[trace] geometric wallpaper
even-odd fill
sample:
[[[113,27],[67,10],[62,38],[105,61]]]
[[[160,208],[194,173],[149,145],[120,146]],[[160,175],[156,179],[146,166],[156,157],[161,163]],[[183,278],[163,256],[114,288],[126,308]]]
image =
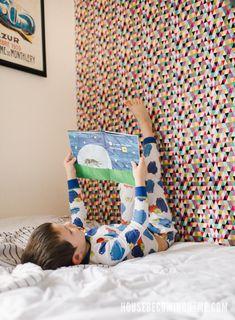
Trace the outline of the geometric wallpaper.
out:
[[[77,110],[78,130],[106,130],[133,133],[141,135],[133,116],[126,111],[123,105],[125,99],[132,96],[138,96],[143,98],[153,121],[161,157],[163,180],[166,194],[179,234],[178,241],[206,241],[224,245],[235,245],[235,9],[231,7],[230,1],[207,0],[175,1],[170,0],[156,1],[137,0],[83,1],[75,0],[76,38]],[[116,182],[82,180],[80,183],[83,190],[89,218],[105,223],[120,222],[119,198]]]

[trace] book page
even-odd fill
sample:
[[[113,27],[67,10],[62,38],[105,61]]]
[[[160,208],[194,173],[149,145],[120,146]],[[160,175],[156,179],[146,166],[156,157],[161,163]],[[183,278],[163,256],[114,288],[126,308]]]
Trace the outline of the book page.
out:
[[[131,161],[139,162],[139,150],[138,137],[134,135],[109,132],[105,131],[105,147],[108,152],[110,158],[112,163],[112,169],[127,171],[132,171]]]
[[[112,169],[112,164],[107,151],[105,149],[104,145],[104,141],[102,132],[75,132],[69,131],[69,135],[71,143],[71,147],[74,155],[77,159],[77,164],[83,165],[94,168]]]

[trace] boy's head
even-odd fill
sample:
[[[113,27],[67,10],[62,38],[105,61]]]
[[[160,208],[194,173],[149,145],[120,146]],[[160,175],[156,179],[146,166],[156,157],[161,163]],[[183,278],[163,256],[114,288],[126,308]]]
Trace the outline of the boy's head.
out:
[[[58,224],[50,223],[44,223],[35,229],[30,237],[27,245],[21,258],[21,263],[31,262],[36,264],[42,267],[42,269],[56,269],[60,267],[65,266],[76,265],[81,263],[86,253],[86,244],[85,233],[80,229],[74,225],[70,223],[66,223],[62,225]]]

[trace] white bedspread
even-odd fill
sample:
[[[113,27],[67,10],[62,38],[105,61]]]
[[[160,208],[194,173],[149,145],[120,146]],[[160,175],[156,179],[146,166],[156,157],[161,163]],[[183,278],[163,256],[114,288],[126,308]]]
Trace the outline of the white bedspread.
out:
[[[34,283],[28,283],[26,279],[25,284],[21,283],[22,288],[3,291],[0,295],[0,320],[7,320],[21,319],[26,320],[58,319],[62,320],[93,319],[162,319],[218,319],[229,320],[235,319],[235,248],[205,243],[176,243],[169,250],[144,257],[125,261],[114,267],[101,267],[93,265],[63,268],[53,271],[43,271],[38,267],[32,264],[19,265],[12,274],[1,268],[0,273],[0,280],[2,289],[13,280],[23,278],[33,274],[35,278]],[[197,302],[204,303],[227,303],[227,312],[218,312],[214,313],[197,310],[193,312],[184,308],[178,312],[164,312],[163,305],[171,306],[186,303],[187,308]],[[125,312],[125,308],[134,307],[137,312]],[[151,313],[147,308],[151,309]]]

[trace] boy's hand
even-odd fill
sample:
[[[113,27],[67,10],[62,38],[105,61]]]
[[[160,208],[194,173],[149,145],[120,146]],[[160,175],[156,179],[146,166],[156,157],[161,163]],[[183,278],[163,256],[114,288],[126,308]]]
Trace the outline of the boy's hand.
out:
[[[147,170],[144,157],[141,157],[138,166],[135,162],[131,162],[132,164],[132,171],[135,181],[135,186],[145,186],[145,181],[147,173]]]
[[[71,150],[67,155],[64,160],[64,165],[66,172],[67,180],[75,179],[76,177],[76,170],[74,166],[74,165],[76,161],[76,157],[73,157]]]
[[[124,105],[128,107],[129,108],[134,108],[132,107],[141,108],[139,107],[143,108],[144,106],[144,101],[142,99],[138,98],[133,98],[131,99],[130,99],[124,102]]]

